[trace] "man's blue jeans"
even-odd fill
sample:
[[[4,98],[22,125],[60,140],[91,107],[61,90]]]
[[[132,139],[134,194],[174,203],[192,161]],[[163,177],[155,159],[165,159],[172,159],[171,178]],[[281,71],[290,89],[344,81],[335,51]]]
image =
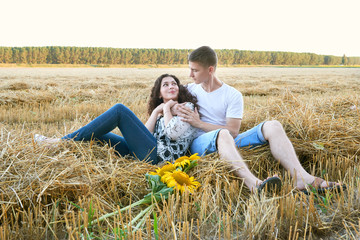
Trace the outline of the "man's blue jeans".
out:
[[[85,126],[72,133],[61,138],[64,139],[72,139],[76,141],[83,141],[98,140],[110,144],[120,155],[124,156],[129,154],[141,160],[151,161],[152,165],[158,163],[157,154],[157,140],[131,110],[122,104],[116,104],[98,117]],[[122,137],[110,132],[117,127],[118,127],[123,136]]]
[[[202,156],[218,151],[217,146],[217,141],[218,135],[221,129],[216,130],[205,133],[194,139],[190,147],[191,154],[197,153]],[[246,146],[254,147],[260,145],[266,144],[267,142],[263,135],[262,131],[262,127],[265,122],[263,122],[249,130],[238,135],[234,140],[237,147],[248,147]]]

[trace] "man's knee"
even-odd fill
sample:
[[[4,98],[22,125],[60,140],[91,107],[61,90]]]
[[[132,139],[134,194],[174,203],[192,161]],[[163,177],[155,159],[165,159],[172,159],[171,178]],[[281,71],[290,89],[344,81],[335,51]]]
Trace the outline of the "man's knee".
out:
[[[275,120],[270,120],[272,121],[266,121],[263,126],[262,131],[264,137],[268,140],[268,138],[275,134],[280,134],[284,133],[284,130],[282,125],[279,121]]]
[[[218,134],[217,143],[218,146],[221,141],[221,143],[224,142],[234,142],[234,140],[229,131],[230,130],[225,129],[221,129]]]

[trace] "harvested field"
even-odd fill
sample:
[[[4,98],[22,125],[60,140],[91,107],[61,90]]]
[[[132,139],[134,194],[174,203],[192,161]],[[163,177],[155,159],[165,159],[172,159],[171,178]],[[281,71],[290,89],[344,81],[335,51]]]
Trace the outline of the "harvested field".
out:
[[[33,140],[33,135],[39,133],[51,137],[60,137],[81,127],[116,103],[122,103],[129,107],[144,123],[147,118],[147,100],[154,80],[163,73],[175,74],[184,84],[190,82],[188,69],[180,68],[154,69],[78,68],[0,68],[0,239],[157,239],[255,239],[360,239],[360,68],[252,68],[219,68],[217,74],[220,79],[242,92],[245,103],[245,112],[240,131],[244,131],[263,121],[275,119],[282,123],[303,165],[310,173],[347,184],[347,191],[322,195],[313,194],[305,196],[294,189],[289,175],[272,156],[268,146],[238,150],[248,162],[251,170],[262,179],[276,173],[282,178],[284,186],[279,196],[271,197],[252,195],[239,179],[232,174],[228,165],[216,153],[201,158],[191,173],[203,186],[193,194],[174,194],[167,200],[158,204],[155,210],[157,219],[152,214],[146,218],[144,227],[137,230],[126,226],[146,206],[138,206],[100,223],[89,225],[92,220],[142,199],[150,191],[145,178],[145,173],[152,171],[157,167],[137,160],[118,157],[112,148],[91,143],[67,142],[52,148],[36,145]]]

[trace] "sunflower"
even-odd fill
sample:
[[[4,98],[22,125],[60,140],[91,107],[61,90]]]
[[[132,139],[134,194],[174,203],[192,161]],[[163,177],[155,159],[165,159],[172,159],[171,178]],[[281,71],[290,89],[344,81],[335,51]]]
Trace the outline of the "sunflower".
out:
[[[176,166],[175,165],[168,162],[168,163],[161,168],[156,169],[156,172],[150,172],[150,175],[159,175],[161,177],[166,173],[175,171],[176,170]]]
[[[184,156],[179,158],[174,162],[174,165],[177,167],[182,167],[182,168],[186,166],[184,165],[190,164],[190,161],[188,156]]]
[[[177,170],[173,172],[168,172],[164,174],[161,178],[161,182],[162,181],[167,184],[168,187],[173,187],[181,191],[183,193],[187,188],[192,194],[200,185],[200,183],[194,180],[194,177],[190,177],[184,172]]]
[[[191,162],[197,160],[201,158],[198,155],[197,157],[198,153],[196,153],[190,156],[191,157],[185,156],[181,157],[177,159],[174,163],[174,164],[176,167],[180,167],[184,168],[186,165],[190,165]]]
[[[190,162],[191,161],[197,160],[201,158],[202,157],[198,156],[198,153],[196,153],[192,155],[189,157]]]

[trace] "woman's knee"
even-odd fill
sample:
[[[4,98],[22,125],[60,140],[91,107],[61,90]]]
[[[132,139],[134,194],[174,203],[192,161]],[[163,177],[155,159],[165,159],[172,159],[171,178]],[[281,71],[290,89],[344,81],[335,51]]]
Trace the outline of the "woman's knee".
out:
[[[123,107],[127,107],[126,106],[120,103],[115,104],[113,107],[113,108],[120,110],[125,108]]]
[[[112,108],[115,110],[116,110],[117,113],[122,113],[126,112],[131,111],[130,109],[123,104],[119,103],[115,104]]]

